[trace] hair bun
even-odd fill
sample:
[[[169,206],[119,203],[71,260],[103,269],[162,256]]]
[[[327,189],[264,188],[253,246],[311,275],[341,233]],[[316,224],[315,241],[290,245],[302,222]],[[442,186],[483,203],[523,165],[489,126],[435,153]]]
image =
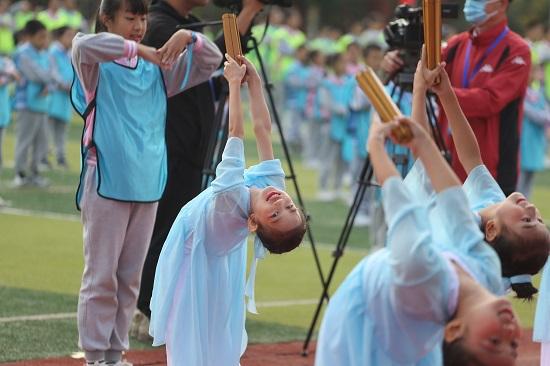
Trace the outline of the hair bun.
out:
[[[512,283],[511,286],[512,290],[516,293],[516,297],[520,299],[523,299],[527,301],[532,301],[535,294],[538,293],[538,289],[534,287],[532,283],[530,282],[524,282],[520,283]]]

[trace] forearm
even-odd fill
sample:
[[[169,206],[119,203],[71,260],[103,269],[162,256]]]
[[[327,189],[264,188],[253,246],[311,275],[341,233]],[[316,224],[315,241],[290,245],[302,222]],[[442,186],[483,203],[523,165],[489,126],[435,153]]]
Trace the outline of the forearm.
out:
[[[379,184],[382,185],[384,184],[386,180],[392,177],[400,177],[400,175],[392,160],[388,156],[384,142],[376,142],[370,144],[368,149],[369,157],[373,167],[374,173]]]
[[[212,74],[218,67],[222,60],[222,55],[217,46],[202,34],[196,33],[197,39],[195,45],[194,54],[187,84],[183,85],[188,65],[189,57],[187,49],[182,52],[171,69],[162,69],[166,86],[168,97],[178,94],[184,90],[192,87],[208,80]]]
[[[440,94],[439,98],[447,116],[452,133],[453,139],[457,148],[458,157],[460,161],[467,173],[477,166],[482,164],[482,160],[479,146],[475,135],[461,108],[456,96],[450,88],[448,91]]]
[[[136,42],[127,40],[120,36],[115,34],[105,32],[97,34],[88,34],[78,33],[73,40],[72,47],[72,57],[73,61],[76,65],[81,64],[95,64],[103,62],[113,61],[120,58],[125,57],[131,58],[137,56],[137,46]]]
[[[421,86],[413,86],[413,93],[412,112],[411,119],[417,123],[421,126],[430,134],[431,134],[426,107],[426,95],[427,91],[425,87]]]
[[[51,82],[54,80],[50,71],[43,69],[36,64],[33,60],[26,56],[22,56],[19,65],[19,69],[22,75],[28,80],[39,83],[46,84]]]
[[[249,83],[250,106],[254,132],[256,138],[259,157],[261,161],[270,160],[274,158],[271,134],[272,123],[270,114],[264,95],[260,79],[250,82]]]
[[[418,148],[413,151],[416,158],[421,160],[430,179],[435,192],[440,192],[448,188],[455,186],[460,186],[461,184],[458,178],[449,165],[445,160],[433,141],[427,137],[422,143],[418,144]]]
[[[241,87],[239,82],[230,82],[229,85],[229,137],[237,137],[243,139],[244,137],[244,124],[242,108],[241,101]]]

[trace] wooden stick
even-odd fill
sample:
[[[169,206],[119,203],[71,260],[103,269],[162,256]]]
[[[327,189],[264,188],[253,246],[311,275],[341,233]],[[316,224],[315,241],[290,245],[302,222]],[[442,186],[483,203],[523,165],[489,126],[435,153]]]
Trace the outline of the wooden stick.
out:
[[[427,65],[430,70],[434,69],[439,65],[441,58],[441,0],[423,0],[424,34],[424,42],[426,47],[427,59]]]
[[[240,59],[236,56],[242,56],[242,49],[240,39],[240,35],[237,26],[236,15],[232,13],[226,13],[222,15],[223,29],[226,48],[227,53],[235,60],[241,65]]]
[[[365,71],[361,72],[356,75],[356,79],[360,87],[370,100],[374,108],[380,116],[382,122],[387,123],[400,116],[402,116],[402,114],[398,107],[387,93],[383,85],[380,80],[371,68],[367,67]],[[409,142],[412,138],[412,132],[408,127],[400,126],[392,131],[398,142]]]

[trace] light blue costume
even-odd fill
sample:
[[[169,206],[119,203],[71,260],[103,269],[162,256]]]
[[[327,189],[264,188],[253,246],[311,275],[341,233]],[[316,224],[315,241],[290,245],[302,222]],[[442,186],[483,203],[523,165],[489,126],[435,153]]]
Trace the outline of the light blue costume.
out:
[[[74,78],[74,74],[69,53],[64,49],[60,43],[56,42],[51,45],[49,51],[50,56],[55,66],[57,74],[63,85],[71,85]],[[68,91],[64,90],[61,88],[56,88],[50,93],[49,108],[49,116],[67,123],[71,121],[72,109]]]
[[[254,277],[257,260],[265,256],[265,250],[257,238],[255,245],[255,259],[245,291],[248,228],[247,223],[250,211],[250,187],[264,188],[270,185],[284,190],[284,173],[279,160],[267,160],[245,171],[244,147],[241,139],[233,137],[228,139],[221,161],[217,168],[216,177],[211,186],[183,207],[173,225],[162,250],[157,266],[151,304],[150,332],[154,339],[154,345],[167,344],[168,365],[209,366],[238,366],[240,357],[246,348],[247,339],[245,328],[245,292],[249,299],[249,311],[255,311],[253,300]]]
[[[95,99],[87,105],[80,83],[73,83],[72,93],[73,105],[79,114],[85,118],[85,112],[95,105],[95,121],[93,125],[93,143],[97,153],[98,194],[105,198],[129,202],[154,202],[160,199],[164,190],[167,176],[167,161],[165,139],[165,128],[167,97],[163,76],[159,67],[140,58],[135,68],[112,62],[100,63],[99,79]],[[81,180],[77,193],[77,207],[81,198],[89,151],[89,146],[83,146]],[[125,98],[117,97],[124,94]]]
[[[9,90],[8,86],[11,78],[0,74],[0,79],[2,79],[3,83],[0,83],[0,128],[6,127],[9,123],[11,119],[11,111]],[[8,67],[7,62],[3,57],[0,57],[0,72]]]
[[[540,285],[540,291],[538,295],[537,304],[534,322],[533,335],[533,340],[539,342],[547,343],[550,342],[550,259],[546,264],[543,270]]]
[[[388,227],[388,246],[364,258],[348,276],[331,299],[322,324],[317,347],[316,366],[415,365],[442,365],[441,347],[445,325],[455,313],[458,299],[458,278],[449,258],[434,242],[427,209],[403,183],[400,178],[392,177],[385,182],[382,188],[383,201]],[[483,277],[479,278],[473,269],[487,262],[481,263],[476,253],[486,251],[483,237],[467,204],[466,196],[460,187],[453,187],[436,195],[434,211],[439,214],[444,229],[454,236],[454,252],[448,255],[456,261],[456,251],[468,259],[457,263],[484,287],[490,287]],[[487,255],[492,257],[491,265],[496,273],[501,270],[495,253],[487,250]]]
[[[342,143],[346,136],[347,123],[349,116],[349,102],[353,96],[354,86],[354,79],[347,75],[339,77],[333,76],[328,77],[322,82],[321,87],[324,92],[322,103],[329,106],[331,114],[330,123],[329,137],[334,141]]]
[[[489,206],[502,202],[506,198],[498,184],[487,169],[485,165],[480,165],[471,170],[463,185],[463,189],[468,199],[468,203],[472,212],[476,213]],[[429,179],[421,162],[416,160],[416,162],[404,181],[408,188],[422,201],[427,202],[429,211],[434,207],[434,199],[435,195]],[[515,276],[510,279],[501,279],[501,284],[500,289],[495,282],[488,289],[498,295],[502,295],[510,286],[510,281],[515,281]],[[453,245],[452,236],[446,236],[444,232],[437,230],[435,237],[437,243],[445,248],[449,245]],[[488,278],[495,279],[495,274],[492,266],[482,266],[478,268]],[[430,218],[434,227],[440,227],[438,219],[434,213],[430,213]],[[476,214],[476,218],[478,223],[478,229],[481,225],[481,217]],[[488,250],[493,251],[490,246],[486,244]]]
[[[16,109],[24,109],[38,113],[47,113],[49,105],[49,93],[44,94],[44,92],[49,86],[40,82],[30,80],[26,80],[22,83],[19,83],[15,91],[21,93],[20,100],[21,104],[16,104]],[[40,68],[44,72],[51,72],[51,61],[48,52],[42,50],[38,50],[29,43],[23,45],[17,49],[14,58],[16,66],[18,66],[21,57],[25,57],[33,61],[36,67]]]
[[[531,87],[528,90],[524,105],[525,110],[522,128],[520,150],[521,161],[520,165],[522,171],[536,172],[543,170],[547,144],[545,130],[548,125],[549,116],[548,118],[549,109],[542,89],[536,90]]]

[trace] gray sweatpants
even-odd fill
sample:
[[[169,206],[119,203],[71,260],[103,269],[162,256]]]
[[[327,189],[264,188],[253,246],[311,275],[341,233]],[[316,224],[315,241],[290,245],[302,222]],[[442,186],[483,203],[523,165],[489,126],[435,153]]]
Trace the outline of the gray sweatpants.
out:
[[[83,229],[85,265],[79,297],[78,314],[79,346],[84,350],[87,362],[100,360],[115,361],[120,359],[123,351],[129,348],[128,331],[137,300],[144,261],[152,234],[158,203],[141,203],[121,202],[100,197],[97,193],[96,170],[95,166],[88,166],[83,195],[81,202]]]
[[[66,163],[66,141],[67,129],[68,123],[56,118],[50,117],[49,120],[49,128],[51,139],[55,152],[56,160],[58,164]]]
[[[28,158],[29,152],[32,148],[32,154],[30,166],[30,175],[38,175],[38,165],[47,153],[47,125],[48,117],[46,113],[39,113],[26,110],[19,110],[17,113],[15,131],[16,129],[15,162],[15,170],[16,174],[26,175],[29,172],[28,167]]]

